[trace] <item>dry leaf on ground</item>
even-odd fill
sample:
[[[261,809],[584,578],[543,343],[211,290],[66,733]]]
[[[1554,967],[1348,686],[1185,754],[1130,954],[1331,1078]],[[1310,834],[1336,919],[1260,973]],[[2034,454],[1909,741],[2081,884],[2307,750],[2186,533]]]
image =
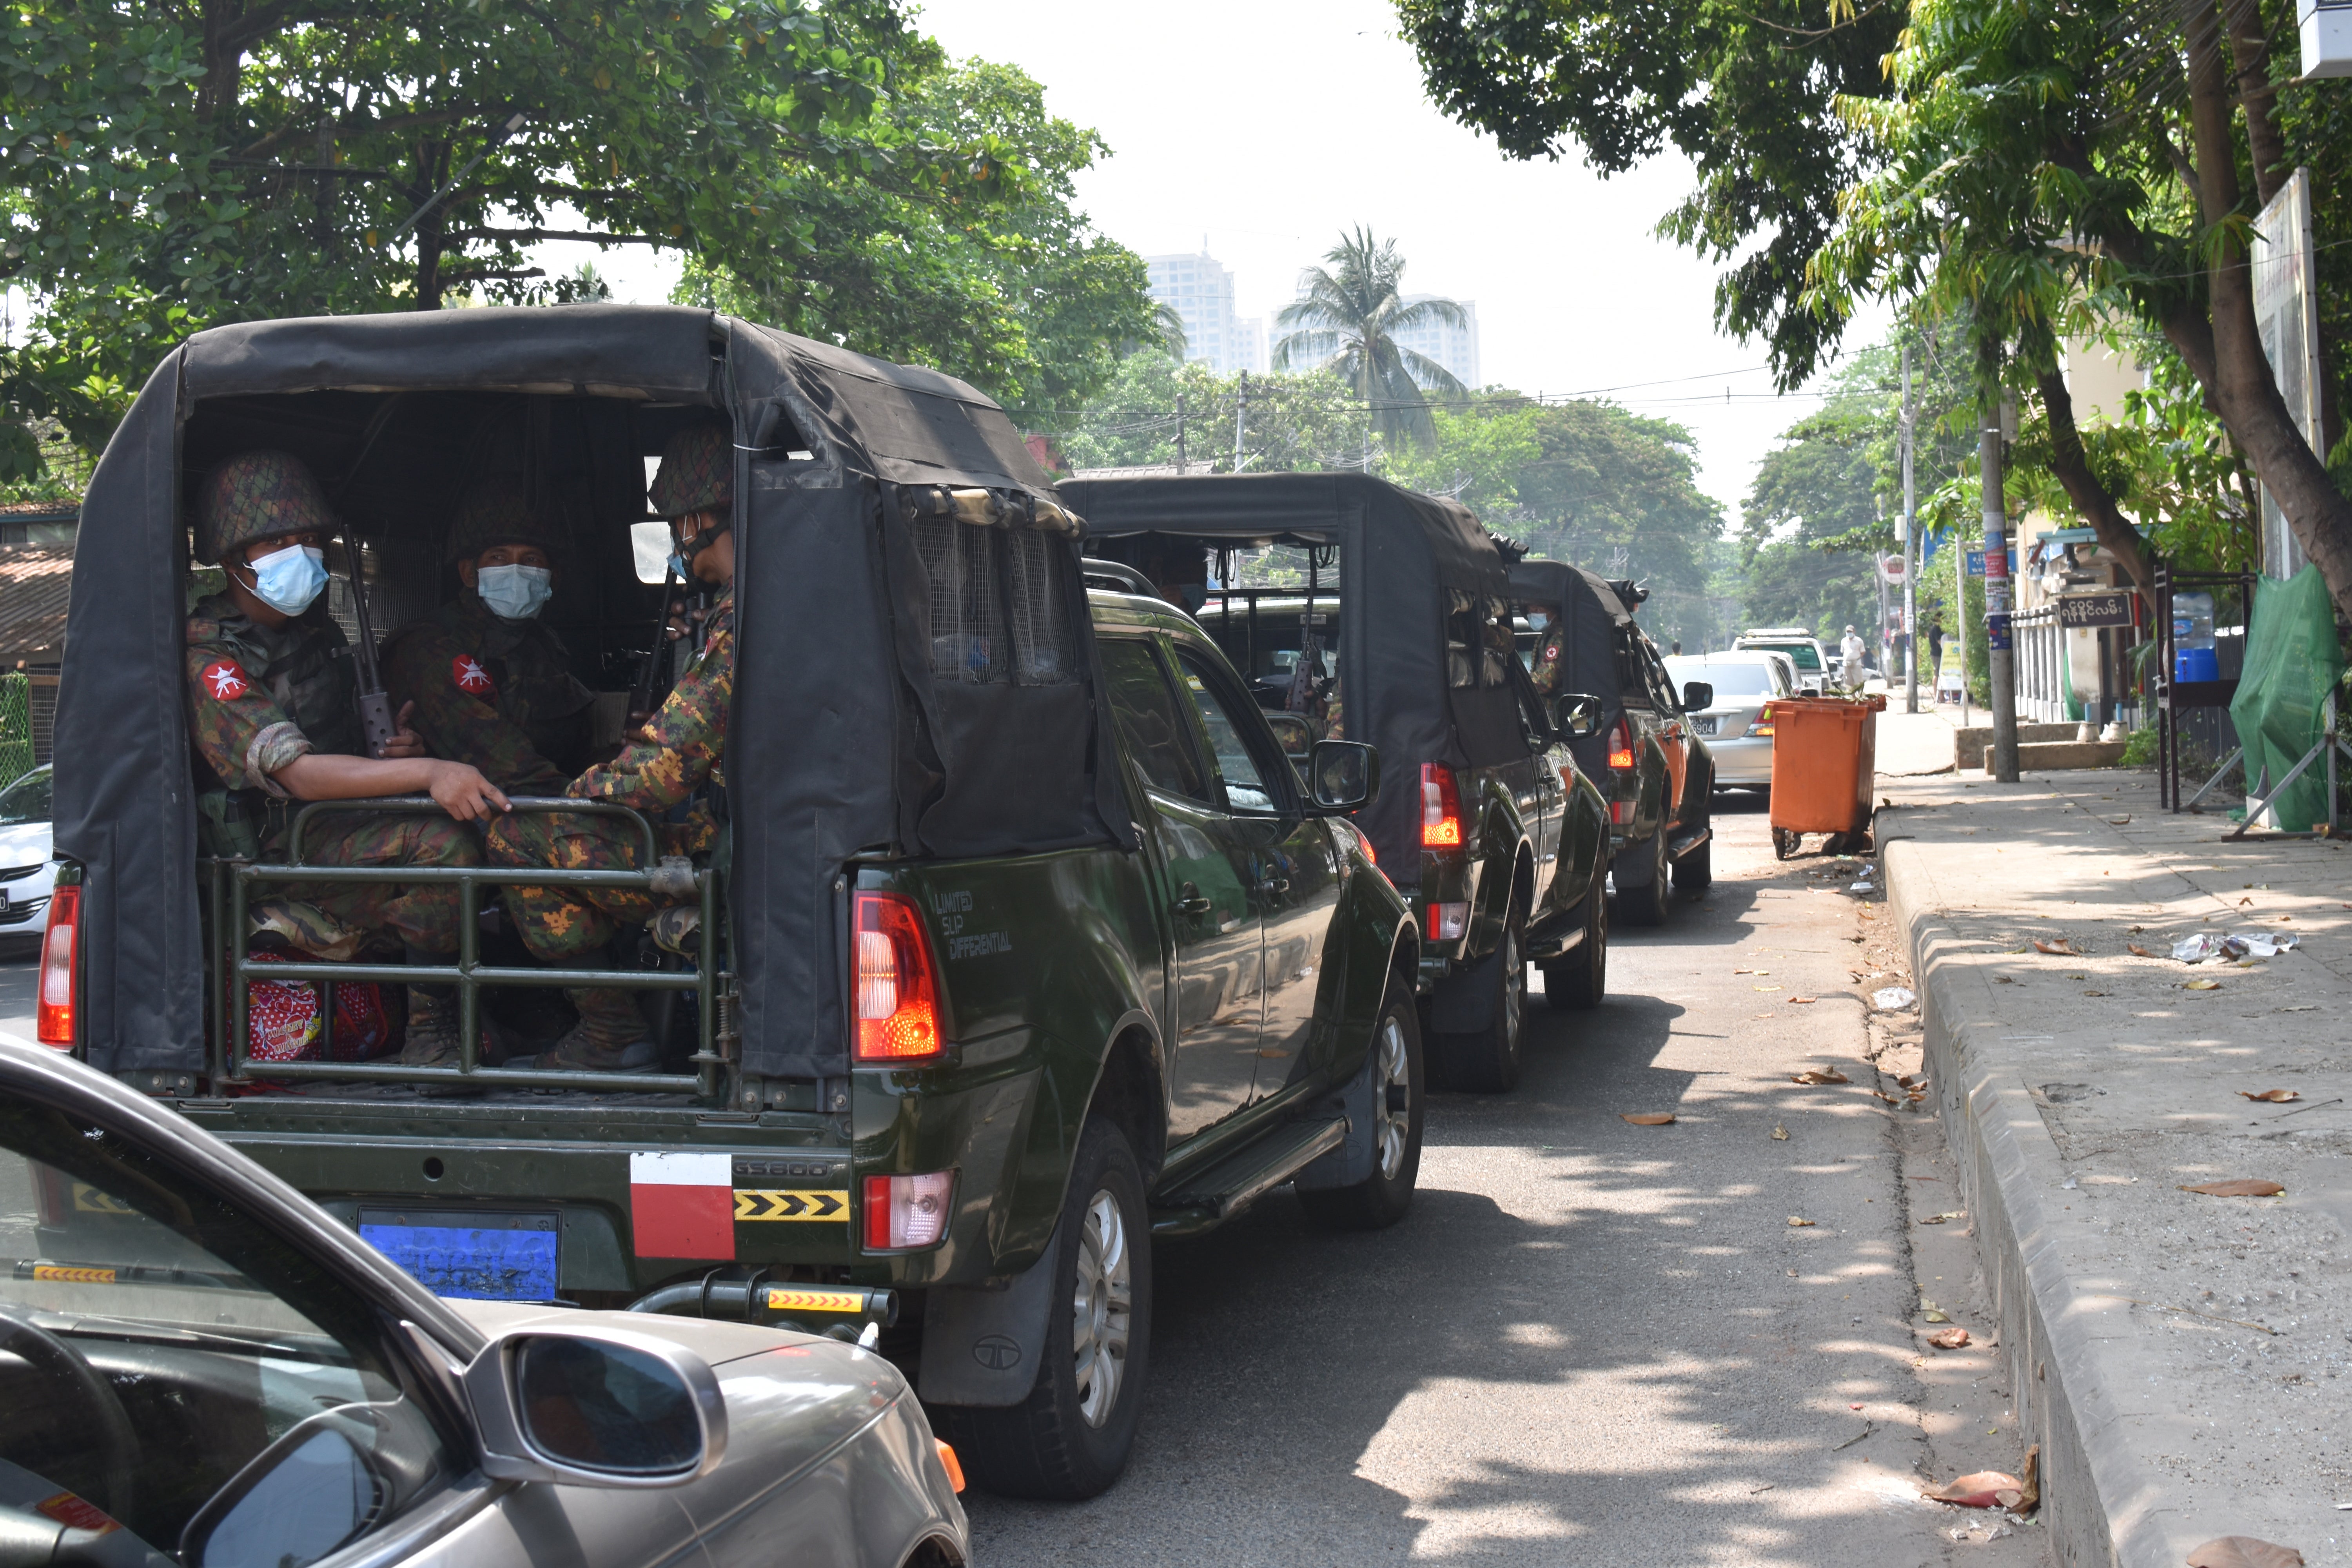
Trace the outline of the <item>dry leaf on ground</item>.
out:
[[[1849,1078],[1833,1068],[1825,1068],[1821,1069],[1810,1069],[1804,1073],[1791,1075],[1790,1082],[1807,1085],[1843,1085],[1851,1082]]]
[[[2286,1103],[2297,1100],[2301,1098],[2299,1091],[2291,1089],[2274,1089],[2263,1091],[2236,1091],[2250,1100],[2275,1103]]]
[[[1769,993],[1780,991],[1784,987],[1777,985],[1758,985],[1751,988],[1756,991]]]
[[[2014,1514],[2021,1515],[2032,1512],[2039,1505],[2038,1465],[2039,1444],[2029,1447],[2024,1459],[2021,1485],[2013,1491],[2005,1489],[1996,1493],[1996,1501]]]
[[[1784,1125],[1776,1125],[1770,1136],[1776,1141],[1788,1141],[1789,1134]]]
[[[2306,1561],[2299,1551],[2252,1537],[2233,1536],[2212,1540],[2193,1550],[2187,1559],[2188,1568],[2303,1568]]]
[[[2263,1179],[2235,1179],[2195,1185],[2182,1185],[2179,1190],[2208,1195],[2264,1197],[2281,1194],[2286,1190],[2282,1184]]]
[[[1927,1500],[1968,1507],[1989,1508],[1995,1506],[1997,1493],[2002,1491],[2021,1492],[2022,1487],[2018,1478],[2006,1473],[1987,1471],[1963,1476],[1945,1487],[1923,1493]]]
[[[2214,991],[2221,988],[2221,982],[2210,979],[2199,979],[2185,983],[2182,988],[2193,991]]]
[[[2155,952],[2138,943],[2127,943],[2127,951],[2134,955],[2150,958],[2158,956]]]
[[[1899,1104],[1903,1102],[1895,1096],[1888,1094],[1874,1088],[1871,1091],[1875,1097],[1891,1105]]]
[[[1954,1326],[1929,1336],[1928,1343],[1941,1349],[1955,1350],[1967,1347],[1971,1342],[1969,1332],[1964,1328]]]
[[[1808,1227],[1814,1226],[1817,1222],[1791,1215],[1786,1221],[1789,1227]]]
[[[1628,1123],[1639,1126],[1660,1126],[1671,1124],[1676,1120],[1672,1113],[1621,1113],[1621,1119]]]
[[[2036,951],[2045,954],[2076,956],[2082,955],[2070,945],[2068,939],[2063,938],[2049,940],[2036,938],[2032,940],[2032,945]]]
[[[1930,1216],[1923,1217],[1918,1223],[1925,1224],[1941,1224],[1955,1219],[1966,1217],[1966,1211],[1946,1211]]]
[[[1792,1005],[1811,1005],[1816,1002],[1818,998],[1811,996],[1793,996],[1789,999]]]

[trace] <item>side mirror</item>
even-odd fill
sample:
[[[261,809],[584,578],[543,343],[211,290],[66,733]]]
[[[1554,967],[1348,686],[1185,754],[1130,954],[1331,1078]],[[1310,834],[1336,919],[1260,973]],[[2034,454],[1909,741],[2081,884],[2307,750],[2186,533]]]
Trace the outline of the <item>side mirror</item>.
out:
[[[1367,743],[1335,740],[1315,742],[1307,769],[1313,813],[1318,816],[1344,815],[1360,808],[1377,797],[1380,783],[1378,749]]]
[[[1685,712],[1700,711],[1713,705],[1715,693],[1711,684],[1704,681],[1693,681],[1684,684],[1682,707]]]
[[[718,1467],[727,1447],[727,1409],[715,1373],[699,1355],[652,1334],[626,1330],[561,1328],[522,1331],[494,1340],[462,1374],[479,1431],[485,1473],[494,1479],[625,1489],[669,1487],[696,1479]]]
[[[1590,694],[1566,693],[1556,698],[1554,703],[1555,728],[1559,734],[1570,739],[1584,739],[1599,732],[1603,716],[1603,706],[1601,698]]]
[[[1286,755],[1295,763],[1304,763],[1310,755],[1315,741],[1313,727],[1309,721],[1299,715],[1286,712],[1267,712],[1265,717]]]
[[[205,1568],[205,1564],[311,1563],[326,1557],[377,1522],[394,1503],[394,1483],[373,1458],[379,1436],[368,1405],[359,1405],[318,1414],[298,1423],[253,1458],[192,1515],[181,1535],[178,1556],[190,1568]]]

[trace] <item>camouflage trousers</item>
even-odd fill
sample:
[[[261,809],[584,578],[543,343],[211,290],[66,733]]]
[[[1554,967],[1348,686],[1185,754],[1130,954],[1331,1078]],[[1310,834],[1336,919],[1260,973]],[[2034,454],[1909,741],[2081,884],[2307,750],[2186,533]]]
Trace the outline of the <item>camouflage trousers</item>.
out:
[[[306,831],[303,853],[307,864],[350,867],[456,867],[482,865],[480,844],[472,829],[441,815],[377,816],[358,812],[320,816],[314,829]],[[454,953],[458,947],[459,893],[454,882],[411,885],[394,883],[316,884],[287,887],[284,891],[345,928],[394,934],[405,945],[436,955]]]
[[[526,949],[542,963],[575,966],[614,939],[623,926],[641,926],[668,902],[637,889],[509,886],[503,890],[506,908]],[[643,840],[633,824],[614,816],[516,814],[497,818],[484,836],[492,864],[509,867],[543,867],[557,869],[642,869]]]

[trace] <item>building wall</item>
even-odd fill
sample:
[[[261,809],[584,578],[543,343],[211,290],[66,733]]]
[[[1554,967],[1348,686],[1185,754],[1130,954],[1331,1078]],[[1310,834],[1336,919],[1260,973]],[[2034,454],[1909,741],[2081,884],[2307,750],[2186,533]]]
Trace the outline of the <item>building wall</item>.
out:
[[[1240,318],[1235,315],[1234,276],[1204,250],[1201,253],[1146,257],[1150,297],[1173,307],[1185,323],[1188,361],[1205,363],[1219,374],[1232,374],[1243,370],[1260,372],[1265,370],[1265,327],[1262,318]]]

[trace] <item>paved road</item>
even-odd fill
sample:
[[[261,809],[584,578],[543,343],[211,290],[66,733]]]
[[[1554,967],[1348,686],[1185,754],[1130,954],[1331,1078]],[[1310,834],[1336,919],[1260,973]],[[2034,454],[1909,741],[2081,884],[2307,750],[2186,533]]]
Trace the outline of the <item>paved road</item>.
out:
[[[0,1032],[14,1034],[27,1039],[33,1038],[36,1026],[36,990],[37,958],[16,958],[12,955],[0,963]]]
[[[1860,985],[1864,916],[1844,883],[1772,863],[1763,815],[1752,805],[1725,808],[1714,892],[1658,931],[1618,931],[1609,1001],[1597,1015],[1536,1013],[1530,1068],[1514,1096],[1436,1098],[1414,1210],[1398,1229],[1367,1237],[1319,1235],[1283,1193],[1219,1233],[1159,1249],[1155,1362],[1143,1435],[1129,1474],[1108,1496],[1073,1509],[968,1499],[983,1560],[1000,1563],[1286,1564],[1453,1560],[1525,1563],[1903,1565],[1956,1561],[2042,1562],[2039,1530],[1981,1546],[1954,1543],[1955,1511],[1918,1503],[1916,1468],[1951,1473],[2016,1462],[1989,1356],[1916,1367],[1915,1262],[1950,1272],[1944,1302],[1966,1298],[1967,1244],[1929,1230],[1940,1250],[1913,1256],[1902,1190],[1941,1150],[1931,1121],[1886,1113],[1873,1098]],[[1797,1088],[1785,1074],[1826,1061],[1844,1068],[1853,1088]],[[1675,1126],[1634,1128],[1620,1112],[1674,1111]]]

